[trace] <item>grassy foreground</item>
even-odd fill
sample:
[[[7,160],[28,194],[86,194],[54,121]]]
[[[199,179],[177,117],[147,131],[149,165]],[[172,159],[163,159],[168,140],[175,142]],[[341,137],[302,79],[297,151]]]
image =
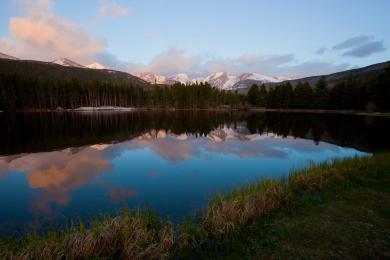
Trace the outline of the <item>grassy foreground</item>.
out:
[[[239,188],[226,195],[216,197],[200,217],[186,221],[176,226],[166,220],[160,219],[150,212],[133,211],[125,210],[121,216],[104,218],[94,222],[87,228],[82,224],[65,229],[52,231],[43,236],[35,235],[28,235],[21,240],[5,239],[0,240],[0,259],[57,259],[102,258],[146,259],[185,258],[312,258],[390,258],[390,153],[361,158],[356,158],[322,164],[293,172],[288,177],[278,180],[267,180]]]

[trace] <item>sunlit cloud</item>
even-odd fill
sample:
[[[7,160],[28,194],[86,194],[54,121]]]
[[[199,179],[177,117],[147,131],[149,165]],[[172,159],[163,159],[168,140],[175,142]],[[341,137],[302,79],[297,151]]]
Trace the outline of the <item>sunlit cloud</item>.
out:
[[[175,49],[171,49],[161,53],[151,60],[147,67],[152,71],[157,73],[166,74],[172,74],[176,73],[180,71],[186,72],[191,74],[197,71],[198,68],[201,63],[201,57],[190,52],[185,50]]]
[[[0,44],[3,52],[7,53],[11,53],[19,58],[44,60],[48,61],[62,57],[70,58],[84,64],[95,61],[96,57],[107,47],[105,41],[89,34],[72,22],[54,14],[51,5],[51,1],[45,0],[19,0],[21,4],[25,3],[22,8],[22,15],[18,17],[11,17],[9,21],[9,37],[0,38]]]
[[[336,64],[328,62],[316,61],[298,62],[293,54],[276,55],[258,55],[250,54],[244,55],[234,58],[207,58],[204,56],[195,54],[188,50],[178,49],[169,49],[159,54],[146,64],[128,63],[120,63],[114,56],[105,59],[111,64],[117,62],[112,67],[118,67],[131,73],[135,73],[147,71],[168,76],[179,73],[186,73],[192,76],[204,76],[214,72],[222,71],[230,74],[237,75],[248,72],[253,72],[273,76],[280,76],[301,77],[326,74],[332,73],[347,69],[350,67],[347,63]]]
[[[99,11],[100,15],[110,17],[114,17],[127,16],[130,14],[130,10],[128,8],[121,6],[114,0],[101,0],[100,3]]]

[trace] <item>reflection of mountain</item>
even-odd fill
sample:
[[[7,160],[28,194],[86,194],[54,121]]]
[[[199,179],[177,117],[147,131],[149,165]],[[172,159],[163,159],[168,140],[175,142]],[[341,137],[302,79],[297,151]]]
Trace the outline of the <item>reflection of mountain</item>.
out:
[[[390,149],[390,141],[387,135],[390,128],[390,119],[370,117],[368,121],[364,117],[358,116],[326,114],[321,115],[317,114],[258,113],[249,114],[239,113],[196,112],[186,112],[143,112],[121,113],[96,113],[86,114],[68,113],[18,114],[14,115],[8,114],[0,115],[0,154],[15,154],[56,150],[64,150],[68,153],[76,153],[78,148],[66,149],[70,147],[80,147],[88,145],[95,145],[91,148],[98,150],[103,150],[108,148],[110,144],[137,138],[144,141],[159,138],[164,138],[168,135],[179,140],[186,140],[191,137],[206,136],[211,140],[218,142],[224,141],[234,136],[243,141],[263,137],[255,133],[282,136],[290,136],[311,139],[316,142],[323,141],[339,145],[352,147],[365,151],[378,151]]]

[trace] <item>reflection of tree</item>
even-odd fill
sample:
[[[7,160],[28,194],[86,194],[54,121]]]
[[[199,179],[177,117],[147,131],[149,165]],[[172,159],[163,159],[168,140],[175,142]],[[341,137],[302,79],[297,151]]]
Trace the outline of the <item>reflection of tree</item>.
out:
[[[312,139],[317,143],[322,140],[337,144],[355,147],[367,151],[376,151],[390,148],[390,143],[387,133],[390,128],[390,120],[378,118],[367,124],[363,117],[342,115],[326,114],[263,113],[254,113],[202,111],[180,111],[174,112],[160,111],[158,112],[107,113],[89,113],[85,114],[71,113],[31,113],[0,116],[0,154],[15,154],[23,152],[43,151],[103,143],[110,143],[128,140],[155,129],[163,129],[177,135],[184,134],[196,136],[205,136],[217,128],[225,125],[235,128],[245,122],[250,133],[258,133],[273,132],[282,136],[292,136]]]
[[[347,115],[331,114],[312,114],[290,113],[254,113],[247,117],[247,122],[248,130],[252,133],[260,133],[271,132],[283,136],[291,135],[297,137],[311,139],[316,143],[323,141],[332,143],[343,146],[348,146],[367,151],[390,150],[390,142],[387,136],[390,128],[390,120],[385,118],[372,118],[368,125],[364,117]]]

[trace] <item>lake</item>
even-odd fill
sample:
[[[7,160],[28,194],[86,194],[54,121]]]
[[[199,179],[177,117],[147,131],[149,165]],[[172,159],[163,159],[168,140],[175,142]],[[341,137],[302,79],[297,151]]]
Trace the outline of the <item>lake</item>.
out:
[[[167,217],[177,222],[205,207],[209,199],[219,192],[223,193],[252,181],[267,177],[279,177],[287,174],[294,169],[333,159],[364,155],[390,149],[390,120],[386,118],[333,114],[214,112],[209,111],[153,112],[137,112],[73,113],[0,113],[0,233],[15,233],[33,229],[39,230],[81,219],[87,220],[100,214],[115,214],[125,207],[153,208],[160,216]]]

